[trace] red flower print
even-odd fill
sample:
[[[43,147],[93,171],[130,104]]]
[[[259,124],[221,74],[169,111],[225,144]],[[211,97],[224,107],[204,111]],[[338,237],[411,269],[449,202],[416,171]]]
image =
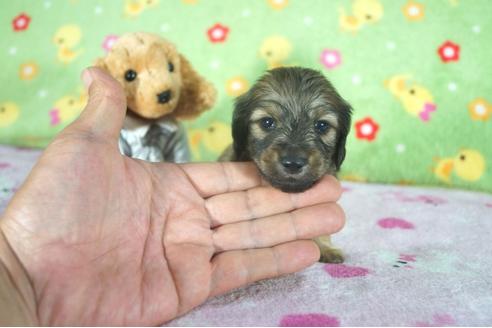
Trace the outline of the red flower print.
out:
[[[214,43],[220,42],[224,42],[226,40],[229,30],[229,28],[218,23],[208,29],[207,34],[210,41]]]
[[[373,141],[376,137],[377,133],[379,129],[379,125],[375,122],[369,117],[363,118],[365,119],[360,120],[355,123],[356,135],[357,139],[366,139],[369,141]]]
[[[26,30],[29,26],[31,19],[27,14],[23,13],[21,13],[12,20],[12,25],[15,32]]]
[[[446,63],[450,61],[458,61],[459,59],[460,46],[450,41],[446,41],[445,43],[441,45],[438,49],[438,53],[442,61]]]

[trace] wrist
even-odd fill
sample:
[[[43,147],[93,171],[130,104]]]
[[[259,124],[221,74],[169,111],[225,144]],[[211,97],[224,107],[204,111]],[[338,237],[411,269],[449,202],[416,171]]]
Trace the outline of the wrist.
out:
[[[1,226],[0,227],[0,326],[27,326],[38,325],[35,294],[31,282],[25,269],[7,240]]]

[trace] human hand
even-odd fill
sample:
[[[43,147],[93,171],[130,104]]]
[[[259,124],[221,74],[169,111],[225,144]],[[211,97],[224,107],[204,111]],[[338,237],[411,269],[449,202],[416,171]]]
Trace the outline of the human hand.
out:
[[[59,134],[45,151],[22,186],[11,201],[0,221],[0,263],[11,273],[25,315],[36,325],[155,325],[168,321],[202,303],[208,298],[255,281],[300,270],[319,260],[319,251],[311,238],[336,232],[343,226],[344,212],[334,203],[341,194],[340,184],[332,177],[326,177],[311,189],[301,194],[287,194],[264,185],[253,164],[241,163],[176,164],[166,163],[149,163],[122,156],[118,149],[118,137],[125,114],[126,105],[124,95],[118,83],[100,70],[92,68],[84,72],[83,79],[89,89],[89,103],[78,119]]]

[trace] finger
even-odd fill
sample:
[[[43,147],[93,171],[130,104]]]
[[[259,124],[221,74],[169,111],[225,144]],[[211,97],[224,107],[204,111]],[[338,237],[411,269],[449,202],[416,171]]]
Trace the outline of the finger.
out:
[[[201,196],[205,198],[218,194],[229,192],[249,189],[258,186],[262,185],[262,180],[255,165],[250,162],[221,162],[217,163],[194,163],[180,165],[185,172]]]
[[[289,212],[298,208],[328,202],[333,202],[339,199],[341,192],[341,186],[337,179],[332,176],[326,176],[313,187],[301,193],[285,193],[271,187],[258,187],[244,191],[232,192],[213,196],[206,200],[205,204],[211,220],[211,226],[214,227],[225,224],[263,217],[285,212]]]
[[[344,214],[342,209],[335,203],[329,203],[300,209],[287,213],[279,214],[266,218],[219,226],[213,233],[214,246],[217,252],[253,248],[263,248],[301,239],[309,239],[324,235],[329,235],[338,231],[343,227],[344,221]]]
[[[298,271],[307,267],[319,260],[320,254],[319,249],[313,241],[309,240],[303,240],[283,244],[270,248],[247,250],[231,251],[218,254],[212,260],[213,269],[212,273],[211,292],[211,297],[259,280],[270,278]]]
[[[120,84],[100,68],[92,67],[83,71],[82,76],[85,85],[88,89],[89,97],[88,103],[78,119],[70,126],[70,129],[76,129],[84,131],[100,137],[106,137],[110,140],[116,141],[123,124],[126,111],[126,97]]]

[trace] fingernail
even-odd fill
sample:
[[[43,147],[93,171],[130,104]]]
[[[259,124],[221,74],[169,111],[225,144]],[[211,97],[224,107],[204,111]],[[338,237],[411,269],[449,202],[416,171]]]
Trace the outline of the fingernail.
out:
[[[90,71],[90,68],[85,68],[82,73],[81,78],[84,84],[86,89],[89,89],[89,87],[93,81],[93,79],[92,75]]]

